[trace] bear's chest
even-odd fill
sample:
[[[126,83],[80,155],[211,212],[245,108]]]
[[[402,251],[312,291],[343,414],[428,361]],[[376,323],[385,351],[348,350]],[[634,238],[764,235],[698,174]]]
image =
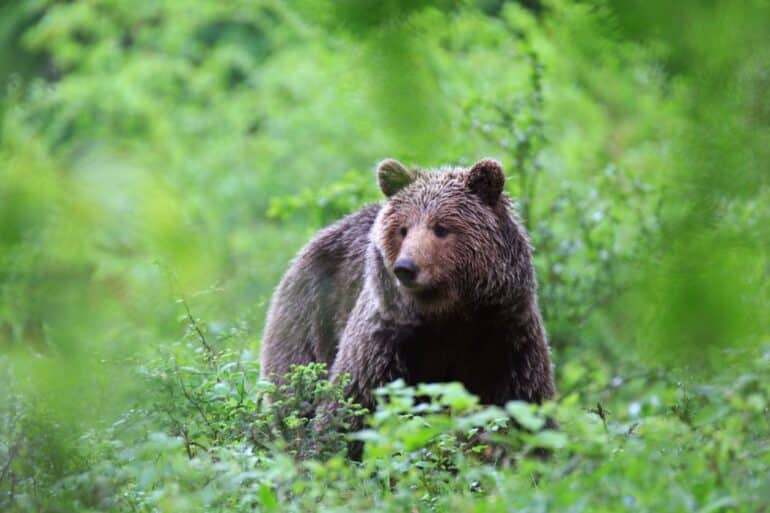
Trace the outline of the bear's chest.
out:
[[[497,403],[499,395],[504,392],[501,388],[501,383],[507,383],[506,375],[510,374],[510,355],[500,330],[495,328],[495,323],[483,318],[478,319],[450,322],[437,325],[428,325],[417,327],[403,339],[398,350],[407,370],[406,382],[412,385],[422,383],[459,381],[471,392],[479,396],[483,403]]]

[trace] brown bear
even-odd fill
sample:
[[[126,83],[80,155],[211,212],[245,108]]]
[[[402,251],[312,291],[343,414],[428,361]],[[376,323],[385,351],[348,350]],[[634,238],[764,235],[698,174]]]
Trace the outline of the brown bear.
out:
[[[500,405],[515,399],[538,403],[554,396],[551,357],[537,301],[536,280],[528,235],[512,210],[511,201],[503,191],[505,175],[499,162],[485,158],[468,169],[453,168],[436,171],[409,169],[389,158],[377,167],[378,184],[387,199],[383,204],[370,205],[320,231],[295,259],[273,296],[267,319],[262,350],[262,375],[277,380],[294,364],[326,362],[332,379],[347,373],[351,379],[345,393],[367,409],[374,406],[373,390],[400,377],[407,383],[459,381],[484,404]]]

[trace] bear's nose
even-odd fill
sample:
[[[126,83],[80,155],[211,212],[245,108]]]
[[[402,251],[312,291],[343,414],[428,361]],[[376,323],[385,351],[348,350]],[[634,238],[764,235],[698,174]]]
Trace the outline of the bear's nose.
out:
[[[393,272],[401,283],[406,286],[411,286],[414,282],[417,276],[419,270],[414,260],[407,258],[399,258],[394,265]]]

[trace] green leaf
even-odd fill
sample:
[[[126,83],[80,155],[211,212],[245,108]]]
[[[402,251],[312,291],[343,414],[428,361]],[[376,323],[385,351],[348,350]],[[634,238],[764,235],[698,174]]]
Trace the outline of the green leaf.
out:
[[[512,401],[506,404],[506,411],[523,427],[531,431],[536,431],[542,428],[545,424],[545,420],[534,413],[532,405],[521,401]]]
[[[565,447],[568,441],[566,434],[551,430],[545,430],[527,437],[527,441],[533,446],[548,449],[559,449]]]
[[[264,483],[260,484],[259,493],[260,502],[264,507],[266,511],[271,512],[278,511],[278,502],[275,494],[269,485]]]

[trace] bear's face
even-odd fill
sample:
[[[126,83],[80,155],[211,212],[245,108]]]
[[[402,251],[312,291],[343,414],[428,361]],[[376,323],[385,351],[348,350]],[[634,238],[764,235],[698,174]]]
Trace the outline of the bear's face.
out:
[[[501,208],[504,174],[498,162],[484,159],[468,169],[456,169],[440,172],[427,172],[408,170],[395,160],[386,160],[378,166],[378,181],[388,200],[381,211],[375,224],[374,241],[383,258],[386,267],[403,295],[412,300],[422,313],[446,312],[472,295],[475,288],[486,279],[488,257],[499,254],[499,217]]]

